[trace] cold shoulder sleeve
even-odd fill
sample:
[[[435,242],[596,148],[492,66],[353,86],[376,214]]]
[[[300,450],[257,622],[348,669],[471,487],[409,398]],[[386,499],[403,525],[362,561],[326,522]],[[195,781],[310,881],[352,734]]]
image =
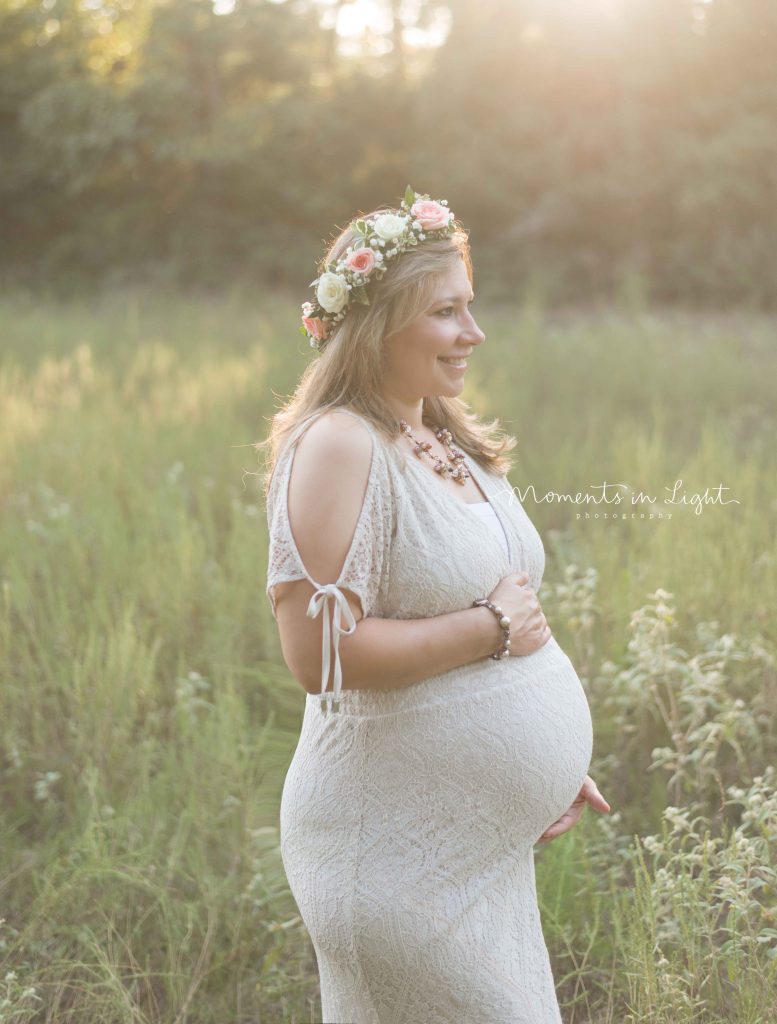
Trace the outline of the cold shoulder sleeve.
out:
[[[323,613],[321,705],[323,710],[338,711],[342,682],[342,671],[339,653],[340,636],[353,634],[357,624],[343,590],[348,589],[358,597],[365,618],[372,613],[382,584],[388,571],[390,546],[393,527],[393,511],[389,470],[385,451],[376,430],[361,417],[353,414],[364,424],[372,438],[372,458],[364,499],[355,530],[338,579],[333,583],[321,583],[313,579],[304,566],[292,533],[288,512],[288,491],[296,443],[303,431],[294,436],[279,458],[267,496],[267,516],[269,544],[266,592],[276,619],[275,585],[281,582],[306,579],[316,588],[307,608],[307,617],[314,618]],[[328,692],[330,669],[333,665],[333,690]]]

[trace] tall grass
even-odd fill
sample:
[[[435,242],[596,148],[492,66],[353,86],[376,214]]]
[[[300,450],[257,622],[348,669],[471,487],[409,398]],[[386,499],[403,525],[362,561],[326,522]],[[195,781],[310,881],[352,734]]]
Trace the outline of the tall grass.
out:
[[[0,1021],[301,1024],[321,1020],[314,956],[284,879],[278,848],[278,799],[299,729],[304,693],[284,668],[265,590],[266,529],[251,441],[263,437],[273,408],[290,389],[311,354],[296,330],[296,299],[231,291],[208,297],[135,290],[61,300],[15,292],[0,299],[5,328],[0,366],[0,637],[2,776],[0,869]],[[498,415],[520,441],[511,482],[519,490],[583,492],[608,480],[663,496],[678,478],[689,495],[723,484],[740,504],[672,507],[672,518],[576,518],[613,509],[524,500],[545,541],[548,565],[540,598],[556,635],[583,677],[596,723],[593,774],[614,810],[607,819],[587,813],[575,829],[536,852],[544,924],[567,1022],[736,1022],[755,1024],[776,1018],[777,908],[772,865],[777,822],[774,791],[777,558],[773,329],[766,318],[646,311],[637,293],[620,309],[550,312],[537,297],[477,310],[488,339],[473,361],[465,395],[483,415]]]

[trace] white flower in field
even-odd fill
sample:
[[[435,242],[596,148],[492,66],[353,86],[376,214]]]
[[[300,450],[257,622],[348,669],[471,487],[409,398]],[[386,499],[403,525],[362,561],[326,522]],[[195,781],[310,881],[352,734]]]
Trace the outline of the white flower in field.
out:
[[[51,796],[51,790],[53,786],[61,777],[61,773],[56,771],[50,771],[43,773],[38,773],[38,777],[34,785],[34,799],[37,801],[47,801]]]
[[[214,705],[205,697],[211,689],[211,684],[198,672],[191,670],[186,677],[180,677],[176,678],[175,696],[176,702],[186,714],[193,716],[199,710],[210,711]]]
[[[68,502],[64,501],[60,502],[53,502],[46,511],[50,519],[55,519],[63,518],[68,515],[70,511],[70,506]]]
[[[673,609],[669,606],[662,602],[659,602],[656,606],[656,615],[668,623],[672,621],[674,617]]]
[[[746,911],[749,905],[750,901],[740,882],[724,874],[713,883],[720,899],[729,903],[741,911]]]
[[[642,840],[643,845],[651,854],[658,855],[662,854],[664,850],[664,845],[655,835],[646,835]]]
[[[674,877],[666,868],[661,867],[656,870],[654,877],[654,889],[658,892],[663,891],[670,894],[676,887],[676,881]]]
[[[671,767],[675,766],[677,758],[677,753],[672,747],[658,747],[651,750],[651,759],[654,764],[662,764]]]
[[[758,850],[756,845],[752,839],[737,830],[735,843],[737,854],[745,861],[753,862],[758,860]]]
[[[688,810],[669,806],[664,809],[663,815],[664,819],[672,826],[675,831],[691,831],[691,826],[688,820]]]

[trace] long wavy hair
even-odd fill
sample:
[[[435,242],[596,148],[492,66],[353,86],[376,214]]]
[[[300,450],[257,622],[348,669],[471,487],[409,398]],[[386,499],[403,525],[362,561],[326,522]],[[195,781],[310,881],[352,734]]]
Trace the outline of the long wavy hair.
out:
[[[300,424],[325,409],[348,408],[368,419],[387,440],[395,441],[402,436],[396,416],[384,399],[381,386],[384,339],[408,326],[430,305],[438,278],[454,266],[457,259],[463,259],[471,285],[473,270],[467,233],[456,220],[456,231],[448,238],[423,241],[392,261],[383,277],[368,284],[369,305],[354,303],[326,340],[317,357],[307,366],[287,403],[273,415],[268,437],[252,446],[265,454],[263,490],[266,497],[276,463],[288,438]],[[506,454],[518,444],[515,438],[501,430],[498,418],[485,423],[459,397],[432,396],[423,398],[422,422],[433,429],[443,425],[452,432],[456,445],[492,472],[505,476],[513,462]],[[360,238],[349,224],[334,240],[321,261],[319,272],[339,258]],[[371,217],[398,211],[383,206],[361,216]]]

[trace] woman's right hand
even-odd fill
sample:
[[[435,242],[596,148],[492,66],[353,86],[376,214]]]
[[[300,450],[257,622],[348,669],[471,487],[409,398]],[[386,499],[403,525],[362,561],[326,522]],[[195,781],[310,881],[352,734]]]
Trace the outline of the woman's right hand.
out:
[[[487,598],[510,618],[510,656],[527,655],[532,653],[545,645],[551,636],[551,631],[543,613],[535,591],[528,585],[529,575],[525,572],[505,576]]]

